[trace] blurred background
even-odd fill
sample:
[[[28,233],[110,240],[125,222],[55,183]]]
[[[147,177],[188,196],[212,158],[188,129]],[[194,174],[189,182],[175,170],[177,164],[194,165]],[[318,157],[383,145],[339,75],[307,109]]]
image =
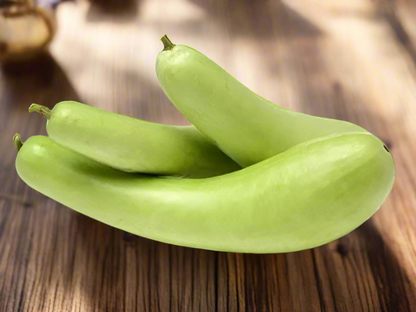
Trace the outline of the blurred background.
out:
[[[343,1],[313,0],[118,0],[40,1],[0,1],[0,311],[211,311],[216,310],[325,311],[412,311],[416,305],[416,144],[413,138],[416,133],[416,2],[408,0],[348,0]],[[155,59],[163,47],[159,39],[165,33],[175,43],[188,45],[204,53],[257,93],[280,106],[312,115],[347,120],[366,128],[387,143],[395,159],[397,168],[396,183],[392,193],[380,211],[360,228],[340,240],[314,250],[282,255],[251,255],[219,253],[172,246],[129,235],[78,214],[33,191],[18,178],[14,168],[15,151],[12,142],[13,133],[20,132],[24,141],[29,135],[46,134],[43,116],[28,115],[27,108],[34,102],[51,107],[62,100],[75,100],[107,110],[150,121],[178,125],[189,124],[161,91],[155,73]]]

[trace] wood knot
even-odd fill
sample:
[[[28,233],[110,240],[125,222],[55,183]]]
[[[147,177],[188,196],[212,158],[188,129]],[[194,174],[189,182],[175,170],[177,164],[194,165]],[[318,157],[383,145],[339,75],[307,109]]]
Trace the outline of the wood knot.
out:
[[[342,256],[340,257],[344,257],[347,256],[347,255],[349,251],[347,246],[343,244],[339,243],[340,244],[337,244],[336,248],[336,252]]]
[[[123,231],[122,236],[122,240],[128,243],[130,243],[134,242],[135,235],[132,234],[127,232]]]

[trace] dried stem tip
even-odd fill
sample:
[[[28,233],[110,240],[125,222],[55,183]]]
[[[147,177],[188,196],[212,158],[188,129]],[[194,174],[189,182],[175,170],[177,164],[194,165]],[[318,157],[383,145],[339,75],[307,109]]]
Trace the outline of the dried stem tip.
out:
[[[167,36],[168,35],[164,35],[160,40],[161,40],[164,46],[163,52],[164,51],[172,50],[175,46],[175,44],[173,44]]]
[[[16,133],[13,138],[14,145],[17,151],[19,151],[23,145],[23,143],[22,143],[20,134]]]
[[[39,113],[46,117],[48,119],[50,119],[51,115],[51,110],[47,107],[42,105],[36,104],[31,104],[30,108],[29,106],[29,111],[30,113],[35,112]]]

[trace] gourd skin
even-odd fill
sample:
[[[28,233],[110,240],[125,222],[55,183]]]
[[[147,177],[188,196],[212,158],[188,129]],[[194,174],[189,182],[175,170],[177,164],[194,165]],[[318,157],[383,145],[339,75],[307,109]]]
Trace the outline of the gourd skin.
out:
[[[47,132],[52,139],[61,144],[99,162],[126,172],[139,172],[159,175],[182,176],[197,178],[213,176],[231,172],[242,168],[214,145],[211,141],[192,126],[172,126],[149,122],[109,112],[73,101],[66,101],[56,104],[50,114],[50,118],[47,123]]]
[[[213,61],[201,53],[185,45],[177,45],[159,53],[156,64],[156,71],[159,82],[164,92],[181,113],[197,128],[208,137],[212,139],[222,151],[244,168],[276,155],[302,142],[336,133],[357,132],[368,133],[363,128],[348,122],[312,116],[284,109],[268,101],[251,91]]]
[[[302,143],[262,162],[241,170],[216,177],[201,179],[162,178],[122,172],[98,163],[43,136],[30,137],[21,147],[16,160],[16,168],[19,175],[29,186],[51,198],[79,212],[105,223],[135,234],[171,244],[220,251],[263,253],[288,252],[312,248],[334,240],[350,232],[374,214],[387,197],[394,182],[395,168],[393,159],[380,140],[370,134],[353,133],[333,135]]]

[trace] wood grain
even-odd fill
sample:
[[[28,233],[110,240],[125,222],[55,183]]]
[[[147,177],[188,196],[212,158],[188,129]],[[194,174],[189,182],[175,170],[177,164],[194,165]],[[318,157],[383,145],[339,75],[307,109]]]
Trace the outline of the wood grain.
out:
[[[149,0],[117,2],[96,0],[91,2],[64,3],[57,8],[58,31],[50,52],[35,64],[3,68],[0,74],[0,301],[0,311],[292,311],[416,311],[416,142],[413,138],[416,132],[416,36],[415,3],[411,1],[366,0],[332,1],[294,0],[290,1],[184,0]],[[62,100],[79,100],[94,106],[135,117],[170,124],[189,124],[166,98],[158,85],[154,69],[155,57],[162,47],[157,38],[167,32],[174,42],[188,44],[204,52],[256,92],[281,106],[306,113],[351,121],[366,128],[387,142],[396,161],[397,175],[393,191],[379,212],[354,232],[325,246],[297,253],[261,255],[222,253],[172,246],[127,234],[72,211],[30,189],[18,177],[14,168],[15,151],[11,139],[15,132],[22,133],[23,139],[36,134],[45,134],[45,122],[40,116],[28,115],[27,108],[33,101],[50,107]]]

